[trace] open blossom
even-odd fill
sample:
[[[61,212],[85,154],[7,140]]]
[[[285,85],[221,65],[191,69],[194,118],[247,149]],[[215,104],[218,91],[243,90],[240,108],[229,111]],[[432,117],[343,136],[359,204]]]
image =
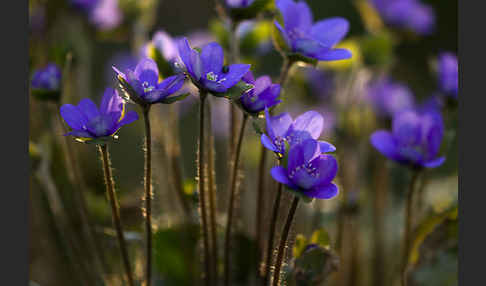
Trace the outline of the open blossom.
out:
[[[261,143],[268,149],[282,156],[285,154],[286,150],[285,143],[289,144],[290,147],[299,144],[308,139],[312,139],[317,140],[320,136],[324,126],[324,119],[318,112],[312,111],[305,112],[294,120],[292,118],[287,112],[276,116],[270,116],[268,109],[265,109],[266,127],[267,134],[261,134]],[[318,145],[321,153],[332,152],[337,149],[330,143],[323,141],[318,141]]]
[[[301,143],[292,146],[289,151],[287,166],[276,166],[271,169],[271,174],[274,179],[297,192],[310,198],[329,199],[337,195],[338,191],[337,186],[332,181],[337,174],[338,166],[336,159],[331,155],[322,153],[319,147],[319,142],[313,139],[307,139]]]
[[[161,102],[164,103],[167,98],[179,90],[182,86],[184,82],[184,75],[181,74],[169,77],[159,83],[159,74],[157,64],[152,59],[144,58],[139,61],[134,71],[127,69],[125,73],[121,72],[116,67],[112,67],[122,79],[128,83],[136,94],[131,96],[137,96],[132,100],[137,101],[139,99],[145,103],[150,104]]]
[[[388,78],[382,78],[371,83],[367,89],[367,98],[371,103],[374,109],[379,115],[392,117],[395,114],[406,109],[414,107],[414,96],[411,90],[406,85]]]
[[[214,42],[207,44],[201,48],[201,52],[191,48],[187,39],[183,38],[179,43],[178,47],[179,53],[187,72],[190,76],[192,80],[199,88],[212,92],[221,93],[225,92],[230,88],[237,84],[250,68],[250,64],[233,64],[226,67],[223,67],[224,58],[223,49],[218,43]]]
[[[335,49],[334,46],[340,42],[347,33],[349,29],[349,24],[347,20],[343,18],[337,17],[330,18],[313,23],[313,15],[308,5],[304,1],[295,2],[292,0],[279,0],[276,4],[283,17],[283,27],[277,20],[275,23],[291,52],[298,53],[308,57],[323,61],[331,61],[351,58],[351,52],[345,49]]]
[[[449,95],[453,96],[453,97],[457,98],[458,94],[458,64],[457,57],[452,53],[448,52],[444,52],[439,55],[438,64],[438,68],[439,82],[441,90]]]
[[[45,67],[34,71],[31,82],[31,87],[34,89],[39,89],[51,91],[57,91],[60,89],[61,81],[62,74],[60,69],[57,65],[53,63],[49,63]]]
[[[440,166],[444,161],[446,157],[437,157],[440,147],[444,132],[443,120],[441,114],[437,111],[433,109],[426,109],[419,111],[411,109],[400,113],[393,118],[392,127],[392,131],[380,130],[373,133],[371,137],[371,144],[381,153],[387,157],[399,163],[410,165],[414,167],[421,167],[432,168]]]
[[[118,131],[121,126],[131,123],[139,118],[135,111],[131,111],[125,112],[125,101],[119,96],[117,91],[108,87],[105,91],[99,107],[89,98],[82,99],[77,106],[70,104],[66,104],[61,107],[60,112],[62,117],[72,130],[64,135],[71,135],[83,141],[103,137],[112,136]]]
[[[254,86],[255,87],[247,91],[241,96],[239,100],[241,104],[246,111],[250,113],[258,113],[262,111],[266,108],[272,107],[282,102],[278,98],[280,94],[280,84],[272,84],[271,78],[268,76],[260,76],[255,81],[253,74],[249,70],[243,78],[243,81]]]
[[[384,20],[387,23],[391,25],[412,30],[418,34],[424,35],[429,34],[435,29],[435,14],[433,9],[428,5],[422,3],[418,0],[371,0],[371,2]]]

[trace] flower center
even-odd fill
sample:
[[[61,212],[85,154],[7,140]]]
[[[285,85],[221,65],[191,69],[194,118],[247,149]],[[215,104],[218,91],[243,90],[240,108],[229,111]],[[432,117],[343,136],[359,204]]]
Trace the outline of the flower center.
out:
[[[146,93],[151,92],[154,88],[155,90],[155,87],[150,85],[147,81],[144,81],[142,84],[143,90],[144,88],[144,93]]]
[[[313,162],[309,162],[298,166],[289,173],[289,178],[291,178],[292,179],[298,171],[303,170],[309,175],[312,177],[316,178],[319,177],[319,172],[318,172],[316,167],[311,163]]]
[[[224,77],[218,80],[218,75],[211,71],[212,72],[207,73],[206,75],[206,79],[213,82],[217,82],[219,84],[226,80],[226,78],[224,78]]]

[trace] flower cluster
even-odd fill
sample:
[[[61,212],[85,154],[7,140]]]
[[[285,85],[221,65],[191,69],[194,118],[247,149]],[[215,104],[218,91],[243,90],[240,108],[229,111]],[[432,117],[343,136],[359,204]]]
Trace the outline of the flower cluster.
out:
[[[337,174],[337,162],[331,155],[323,154],[337,150],[333,145],[327,142],[316,140],[320,137],[323,127],[324,121],[322,115],[314,111],[309,111],[299,116],[294,121],[288,113],[284,113],[276,116],[271,116],[267,110],[265,110],[267,128],[267,134],[261,134],[261,143],[268,149],[276,153],[280,158],[286,158],[287,165],[274,167],[271,172],[273,178],[293,190],[308,197],[313,198],[328,199],[334,197],[338,191],[336,186],[331,182]]]
[[[432,168],[440,166],[444,161],[446,157],[438,157],[440,147],[444,133],[444,127],[442,117],[440,113],[433,109],[429,109],[421,111],[410,109],[397,114],[393,119],[392,126],[392,131],[380,130],[373,133],[370,139],[373,146],[381,153],[390,159],[402,164],[409,165],[415,168]]]

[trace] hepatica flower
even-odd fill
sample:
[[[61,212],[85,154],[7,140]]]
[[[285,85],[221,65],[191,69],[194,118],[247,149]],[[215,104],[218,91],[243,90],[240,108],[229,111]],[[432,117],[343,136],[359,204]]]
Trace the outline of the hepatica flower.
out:
[[[330,18],[313,23],[313,15],[308,5],[304,1],[295,2],[292,0],[279,0],[276,4],[283,17],[283,27],[278,21],[274,21],[290,52],[300,54],[306,57],[323,61],[331,61],[351,58],[351,52],[345,49],[335,49],[334,46],[340,42],[347,33],[349,29],[349,24],[346,19],[338,17]]]
[[[112,136],[118,131],[121,126],[131,123],[139,118],[135,111],[131,111],[125,112],[125,101],[119,96],[117,91],[109,87],[105,91],[99,107],[89,98],[82,99],[77,106],[70,104],[66,104],[61,107],[60,112],[62,117],[72,130],[66,134],[74,137],[79,141],[85,142],[86,141]]]
[[[254,1],[255,0],[226,0],[226,3],[229,7],[234,8],[245,8],[251,5]]]
[[[60,69],[57,65],[53,63],[49,63],[48,65],[43,68],[34,71],[31,82],[31,87],[34,89],[39,89],[51,91],[56,91],[60,89],[61,81],[62,74]]]
[[[142,105],[158,103],[171,103],[172,101],[170,96],[179,90],[183,86],[185,76],[181,74],[169,77],[162,81],[159,81],[159,74],[157,64],[151,59],[145,58],[139,61],[134,71],[127,69],[125,73],[121,72],[115,67],[112,68],[117,72],[119,80],[122,82],[122,86],[126,83],[131,88],[131,92],[127,92],[132,100]]]
[[[453,54],[449,52],[444,52],[439,55],[438,62],[438,68],[439,82],[441,90],[447,94],[457,98],[458,94],[458,64],[457,57]]]
[[[187,72],[191,78],[193,83],[200,89],[215,93],[224,93],[230,88],[236,85],[249,70],[251,66],[248,64],[234,64],[223,67],[224,56],[222,47],[217,42],[212,42],[202,47],[200,51],[191,48],[186,38],[183,38],[178,44],[179,54]]]
[[[414,97],[412,91],[406,85],[388,78],[384,78],[375,81],[370,84],[367,89],[367,98],[371,103],[377,113],[382,116],[389,116],[391,117],[395,114],[406,109],[412,108],[414,105]]]
[[[268,76],[260,76],[255,80],[251,71],[248,71],[244,77],[243,76],[243,81],[254,86],[255,87],[247,91],[240,97],[239,101],[244,110],[252,114],[256,114],[262,111],[266,108],[272,107],[282,102],[278,98],[280,94],[280,84],[272,84],[271,78]]]
[[[412,30],[416,33],[422,35],[430,34],[434,30],[435,24],[435,14],[433,9],[428,5],[422,3],[418,0],[371,0],[372,5],[374,6],[386,23],[395,26]]]
[[[286,153],[286,143],[292,148],[292,146],[299,144],[306,140],[311,139],[315,140],[319,138],[324,126],[324,119],[318,112],[312,111],[305,112],[294,120],[292,118],[287,112],[276,116],[270,116],[268,109],[265,109],[266,127],[267,134],[261,134],[261,143],[268,149],[276,153],[280,158]],[[320,150],[320,153],[332,152],[337,149],[330,143],[323,141],[318,141],[318,146]]]
[[[307,139],[301,143],[291,146],[289,152],[287,166],[276,166],[271,169],[271,175],[277,181],[285,185],[299,194],[312,198],[323,199],[329,199],[337,195],[338,189],[336,185],[331,182],[337,174],[338,166],[336,159],[331,155],[321,153],[319,146],[319,142],[313,139]]]
[[[392,123],[392,131],[379,130],[373,133],[371,137],[371,144],[381,153],[390,159],[402,164],[406,164],[416,168],[426,167],[427,168],[432,168],[440,166],[444,161],[446,157],[437,157],[440,147],[444,132],[444,128],[442,118],[439,112],[429,109],[421,112],[414,110],[403,111],[394,117]]]

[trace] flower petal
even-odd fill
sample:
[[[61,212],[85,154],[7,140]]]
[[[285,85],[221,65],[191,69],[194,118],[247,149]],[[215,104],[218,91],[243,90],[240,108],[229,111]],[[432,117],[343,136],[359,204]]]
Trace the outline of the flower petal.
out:
[[[181,59],[186,67],[187,71],[195,80],[200,80],[202,73],[202,66],[200,58],[198,53],[190,47],[187,38],[184,38],[178,42],[178,47],[179,55]]]
[[[291,116],[287,113],[282,113],[276,116],[271,116],[268,111],[268,109],[265,109],[266,126],[266,130],[268,134],[273,140],[277,137],[285,137],[293,121]]]
[[[83,114],[81,113],[77,107],[71,104],[64,104],[60,109],[60,111],[61,115],[66,122],[72,129],[77,130],[83,130],[83,127],[87,124],[87,120]]]
[[[306,31],[311,29],[312,25],[313,18],[312,13],[308,5],[304,2],[295,2],[291,0],[279,0],[276,4],[282,15],[284,20],[285,29],[288,31],[295,29],[300,29]]]
[[[339,17],[334,17],[319,21],[312,26],[311,32],[311,36],[322,44],[329,47],[333,46],[342,40],[349,30],[349,23],[346,19]]]
[[[336,149],[337,148],[333,145],[327,142],[323,141],[319,141],[319,152],[322,153],[334,152]]]
[[[220,73],[223,67],[224,57],[223,49],[219,44],[215,42],[211,42],[203,47],[200,56],[203,68],[203,73],[205,74],[209,72]]]
[[[439,166],[443,164],[445,160],[445,157],[438,157],[438,158],[431,160],[423,164],[424,167],[429,168],[434,168]]]
[[[158,81],[159,73],[157,65],[154,60],[153,60],[149,58],[144,58],[139,61],[139,62],[136,67],[134,73],[136,78],[141,82],[147,82],[150,86],[154,86],[155,87]]]
[[[256,81],[254,81],[254,87],[253,92],[258,95],[259,94],[272,85],[272,82],[270,77],[265,75],[266,76],[261,76],[256,79]]]
[[[63,135],[66,136],[71,136],[79,138],[93,138],[92,134],[88,133],[90,132],[79,130],[74,130],[70,132],[69,132]]]
[[[330,47],[326,46],[315,40],[311,38],[299,38],[294,41],[293,46],[293,47],[295,51],[303,54],[304,56],[312,58],[318,59],[323,55],[327,54],[330,50]]]
[[[307,196],[312,198],[323,199],[329,199],[335,197],[338,193],[338,188],[335,184],[331,183],[330,184],[316,187],[308,191],[304,191],[303,194]]]
[[[77,106],[79,111],[83,114],[88,121],[93,117],[100,115],[100,113],[97,106],[96,105],[92,100],[88,98],[84,98],[79,102]]]
[[[224,74],[223,75],[223,79],[220,79],[223,86],[228,89],[232,87],[239,82],[244,75],[250,70],[251,65],[247,64],[233,64],[228,67],[228,73]]]
[[[304,141],[300,144],[294,145],[290,147],[288,158],[288,163],[287,170],[292,171],[299,167],[309,162],[315,156],[318,145],[317,140],[309,139]]]
[[[278,182],[288,186],[293,187],[294,186],[292,182],[289,179],[287,174],[287,170],[284,167],[280,166],[276,166],[271,169],[271,174],[274,179]]]
[[[124,73],[119,70],[114,66],[112,66],[112,68],[117,74],[117,75],[121,76],[124,80],[127,80],[125,73]]]
[[[352,55],[350,51],[345,49],[333,49],[316,56],[317,59],[323,61],[330,61],[348,59],[352,57]]]
[[[123,112],[124,106],[124,101],[118,94],[117,90],[116,90],[112,88],[106,88],[99,108],[101,114],[106,114],[114,112]]]
[[[297,117],[293,123],[291,129],[293,131],[306,131],[310,134],[312,138],[316,139],[320,136],[324,126],[324,120],[321,114],[315,111],[308,111]]]
[[[262,134],[261,136],[261,140],[260,140],[263,146],[269,150],[275,152],[280,152],[280,151],[275,145],[272,141],[266,134]]]
[[[279,30],[282,37],[286,43],[288,47],[291,47],[292,45],[288,35],[286,31],[280,24],[276,19],[274,22],[274,23],[278,30]]]
[[[128,111],[123,118],[123,119],[118,122],[118,128],[124,125],[129,124],[139,119],[138,113],[132,110],[130,111]]]
[[[399,159],[399,157],[396,143],[391,133],[387,131],[381,130],[375,132],[371,135],[370,140],[371,144],[381,153],[385,156],[389,158],[394,160]]]
[[[422,136],[422,131],[421,126],[422,118],[416,111],[411,110],[401,112],[395,116],[394,116],[392,124],[393,135],[396,139],[400,145],[408,145],[406,146],[416,145],[420,143]]]
[[[313,186],[322,185],[326,185],[330,183],[336,176],[338,169],[338,165],[337,161],[334,156],[326,154],[321,154],[310,162],[317,170],[317,176],[319,183]]]

